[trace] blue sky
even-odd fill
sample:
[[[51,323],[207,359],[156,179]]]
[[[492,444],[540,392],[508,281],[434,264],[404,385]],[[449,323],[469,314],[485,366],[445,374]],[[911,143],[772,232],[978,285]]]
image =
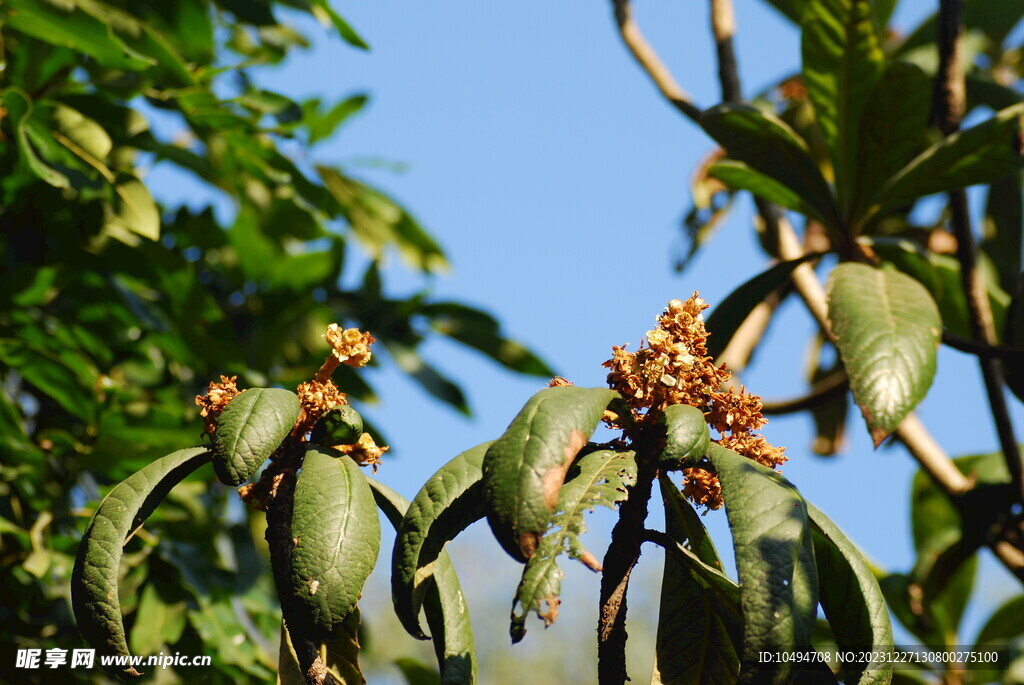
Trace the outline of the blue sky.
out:
[[[380,0],[337,7],[373,46],[370,53],[355,51],[311,23],[295,21],[314,40],[314,48],[256,77],[265,86],[298,98],[319,95],[330,102],[352,92],[369,92],[372,103],[337,136],[314,152],[315,159],[345,166],[400,198],[442,243],[455,269],[430,283],[436,296],[471,303],[495,313],[510,333],[541,353],[560,373],[580,385],[602,385],[610,346],[638,342],[668,300],[698,290],[712,305],[766,265],[751,228],[751,203],[745,198],[711,244],[682,276],[671,267],[681,243],[680,219],[689,202],[688,178],[712,143],[659,97],[619,42],[608,2],[485,2],[408,3]],[[517,378],[455,345],[437,340],[426,345],[426,354],[464,385],[476,415],[469,421],[439,406],[395,370],[370,371],[383,402],[364,412],[391,437],[393,457],[378,475],[409,498],[439,465],[465,448],[497,436],[543,380]],[[881,566],[906,571],[913,562],[907,512],[913,460],[899,447],[874,451],[859,416],[850,416],[848,449],[839,457],[824,459],[811,455],[808,417],[774,418],[764,432],[772,442],[787,446],[786,475]],[[945,348],[940,355],[938,381],[919,411],[939,442],[955,455],[991,451],[997,446],[974,362]],[[703,107],[719,99],[705,2],[649,2],[637,8],[638,21],[683,85]],[[736,0],[739,65],[748,97],[799,67],[798,35],[793,27],[759,0]],[[782,310],[745,381],[750,390],[771,399],[801,394],[803,354],[814,327],[794,301]],[[481,525],[451,546],[468,587],[470,607],[494,593],[510,605],[519,572]],[[566,564],[571,588],[559,622],[578,626],[596,616],[597,577]],[[986,558],[979,581],[981,601],[969,610],[966,642],[995,603],[1014,592],[1015,582],[994,562]],[[191,197],[191,182],[157,168],[151,177],[160,197],[171,202]],[[424,285],[394,258],[388,264],[388,284],[396,294]],[[638,592],[660,578],[660,555],[652,549],[643,555]],[[478,632],[507,640],[505,613],[494,620],[473,610]],[[920,0],[904,0],[896,25],[908,27],[934,5]],[[600,556],[613,516],[598,511],[588,539]],[[723,551],[730,546],[723,512],[705,517]],[[374,158],[402,163],[399,173],[366,163]],[[539,641],[541,624],[532,618],[526,643]],[[387,598],[379,577],[367,600]],[[1024,414],[1014,400],[1014,417],[1024,431]]]

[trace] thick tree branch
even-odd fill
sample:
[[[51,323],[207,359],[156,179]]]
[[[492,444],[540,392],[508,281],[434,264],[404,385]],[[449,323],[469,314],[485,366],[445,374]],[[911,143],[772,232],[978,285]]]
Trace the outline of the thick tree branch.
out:
[[[613,0],[615,18],[622,39],[636,60],[651,79],[664,97],[684,115],[696,122],[700,116],[702,110],[693,103],[691,98],[681,87],[641,32],[632,15],[632,8],[629,0]]]
[[[630,575],[640,555],[652,486],[656,473],[652,457],[641,450],[638,454],[638,474],[636,484],[629,488],[628,499],[619,506],[619,518],[613,529],[611,542],[604,558],[600,592],[600,607],[598,633],[598,673],[600,685],[623,685],[628,679],[626,667],[625,648],[627,636],[625,625],[627,609],[627,592]]]
[[[932,111],[933,119],[943,134],[948,136],[958,131],[965,109],[965,81],[959,58],[960,38],[962,32],[963,0],[940,0],[938,27],[939,68],[935,84]],[[977,248],[972,229],[966,193],[962,188],[948,193],[952,230],[957,240],[957,256],[961,269],[961,279],[966,301],[971,335],[976,340],[991,346],[996,344],[998,340],[986,287],[977,266]],[[992,356],[979,356],[979,363],[999,441],[1015,490],[1018,501],[1024,502],[1024,474],[1022,470],[1021,457],[1005,398],[1003,370],[1000,361]]]

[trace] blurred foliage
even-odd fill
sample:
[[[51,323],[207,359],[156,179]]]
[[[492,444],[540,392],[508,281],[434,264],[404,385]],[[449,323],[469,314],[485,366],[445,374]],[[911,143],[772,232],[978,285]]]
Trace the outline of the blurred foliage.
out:
[[[17,647],[82,647],[69,608],[68,584],[75,547],[95,502],[113,484],[170,449],[198,443],[198,411],[191,400],[217,374],[238,375],[244,385],[291,385],[312,375],[325,354],[320,334],[330,321],[373,331],[396,364],[435,397],[466,414],[470,411],[460,387],[419,355],[419,345],[429,336],[444,335],[517,372],[545,375],[552,373],[533,353],[505,338],[493,317],[460,303],[433,301],[425,291],[403,298],[387,297],[378,261],[395,251],[409,268],[426,276],[448,267],[443,250],[408,211],[383,192],[334,165],[313,162],[307,152],[330,137],[368,102],[364,94],[302,101],[258,87],[258,74],[310,45],[285,19],[310,14],[357,50],[368,45],[324,0],[179,0],[156,3],[139,0],[5,0],[0,6],[0,99],[0,486],[0,643]],[[203,679],[222,683],[273,680],[280,615],[266,561],[262,527],[227,488],[188,481],[174,491],[150,526],[129,543],[122,587],[132,648],[145,655],[163,650],[213,655],[214,668]],[[159,206],[143,174],[157,164],[196,178],[211,206]],[[71,678],[71,672],[16,671],[6,652],[0,663],[0,681]],[[374,389],[344,366],[337,383],[356,401],[374,401]],[[346,268],[346,256],[356,248],[371,256],[362,277]]]

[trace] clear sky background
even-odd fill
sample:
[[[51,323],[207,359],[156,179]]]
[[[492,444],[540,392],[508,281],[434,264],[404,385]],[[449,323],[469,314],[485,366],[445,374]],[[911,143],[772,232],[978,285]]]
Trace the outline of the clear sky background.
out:
[[[275,69],[255,73],[258,83],[297,98],[319,96],[330,102],[352,92],[369,92],[372,103],[335,138],[314,151],[314,159],[340,164],[394,194],[440,240],[453,264],[453,273],[427,282],[436,297],[467,302],[495,313],[507,331],[539,352],[560,374],[583,386],[602,386],[611,345],[637,344],[668,300],[698,291],[713,305],[766,265],[751,228],[751,202],[746,197],[689,270],[679,276],[671,267],[683,243],[679,220],[689,203],[689,178],[700,157],[714,147],[706,136],[662,100],[626,52],[613,25],[610,2],[548,1],[411,3],[381,0],[335,6],[373,46],[369,54],[353,50],[312,23],[291,19],[314,40],[314,47]],[[369,370],[383,402],[360,409],[388,434],[393,447],[378,477],[410,498],[438,467],[462,450],[497,436],[544,379],[519,379],[472,353],[441,340],[427,344],[424,352],[465,388],[476,416],[468,420],[439,405],[394,369]],[[810,417],[774,417],[763,432],[773,443],[787,446],[786,476],[881,566],[904,572],[914,563],[908,518],[910,481],[917,466],[900,446],[874,452],[859,415],[850,415],[848,449],[827,460],[810,454]],[[940,354],[938,380],[919,412],[938,441],[955,455],[992,451],[998,446],[974,361],[944,348]],[[558,624],[547,632],[531,617],[525,642],[490,659],[513,665],[548,656],[560,657],[566,678],[584,683],[593,666],[598,577],[567,559],[566,592]],[[705,2],[641,2],[637,19],[683,85],[703,107],[720,100]],[[503,553],[482,522],[450,545],[467,590],[479,645],[507,646],[507,615],[521,568]],[[736,0],[738,60],[747,97],[799,69],[798,32],[760,0]],[[770,399],[803,394],[803,355],[814,326],[794,297],[768,332],[767,343],[743,379],[750,390]],[[638,645],[631,670],[636,681],[648,677],[662,556],[646,548],[631,588],[630,634]],[[1019,587],[986,552],[979,577],[979,600],[969,608],[963,642],[968,642],[991,609]],[[164,202],[208,202],[192,181],[156,166],[150,177]],[[384,559],[366,597],[364,614],[371,622],[389,603]],[[418,290],[426,283],[392,258],[387,264],[387,283],[395,295]],[[895,23],[902,29],[915,25],[937,3],[903,0]],[[590,548],[600,557],[614,516],[609,510],[591,517]],[[722,551],[732,556],[724,512],[711,512],[705,519]],[[380,630],[397,655],[411,648],[391,622]],[[1024,430],[1024,413],[1012,399],[1019,434]],[[403,170],[384,168],[373,159],[401,163]]]

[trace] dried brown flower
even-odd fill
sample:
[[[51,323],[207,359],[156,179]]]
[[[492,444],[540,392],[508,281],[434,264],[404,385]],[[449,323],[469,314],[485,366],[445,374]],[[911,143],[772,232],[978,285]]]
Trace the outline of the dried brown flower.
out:
[[[548,382],[547,387],[556,387],[571,386],[574,384],[572,382],[560,376],[555,376]]]
[[[297,393],[302,407],[310,423],[314,423],[325,414],[335,407],[348,404],[346,394],[339,391],[337,387],[329,380],[323,383],[313,380],[309,382],[300,383],[297,388]]]
[[[211,381],[206,395],[196,395],[195,404],[201,408],[200,414],[204,420],[204,426],[206,434],[212,434],[216,427],[216,420],[230,401],[241,392],[237,388],[236,384],[237,376],[228,377],[221,375],[219,383]]]
[[[382,462],[382,456],[384,452],[388,451],[389,446],[377,446],[370,434],[363,432],[355,444],[351,445],[338,445],[333,448],[348,455],[362,466],[371,465],[375,474],[378,467]]]
[[[731,377],[724,365],[717,367],[707,352],[707,332],[701,314],[708,306],[696,291],[687,301],[672,300],[658,319],[658,327],[649,331],[637,352],[629,352],[623,347],[613,347],[611,359],[603,364],[610,369],[607,380],[610,387],[622,395],[634,414],[635,426],[632,430],[643,431],[651,421],[651,412],[676,404],[686,404],[699,408],[705,413],[708,423],[720,433],[718,444],[772,468],[786,461],[782,449],[770,445],[764,437],[752,432],[766,425],[760,398],[743,388],[723,391],[719,388]],[[683,493],[695,503],[714,510],[722,506],[721,487],[715,474],[701,468],[689,468],[684,473]]]
[[[375,338],[368,333],[362,333],[357,328],[342,329],[336,324],[331,323],[323,336],[332,347],[334,356],[344,364],[355,367],[363,367],[371,360],[370,346],[375,342]]]

